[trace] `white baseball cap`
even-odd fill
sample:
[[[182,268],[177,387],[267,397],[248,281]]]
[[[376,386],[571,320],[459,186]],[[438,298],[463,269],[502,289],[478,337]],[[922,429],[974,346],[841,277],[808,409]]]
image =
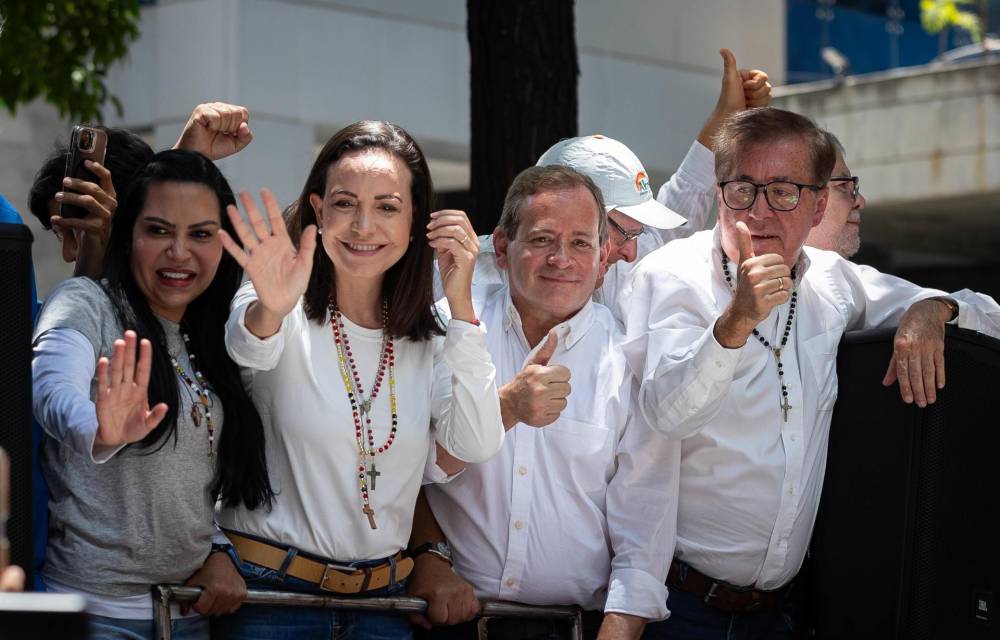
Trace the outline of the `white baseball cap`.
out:
[[[607,212],[615,209],[645,225],[660,229],[672,229],[687,223],[686,219],[657,201],[653,196],[648,176],[641,162],[629,148],[620,142],[602,135],[597,134],[562,140],[551,147],[538,159],[537,166],[560,165],[568,166],[588,176],[602,192]]]

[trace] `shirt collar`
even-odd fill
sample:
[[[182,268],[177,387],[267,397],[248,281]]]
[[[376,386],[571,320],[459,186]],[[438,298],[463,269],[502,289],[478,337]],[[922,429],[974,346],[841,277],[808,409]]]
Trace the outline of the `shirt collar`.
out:
[[[575,314],[568,319],[558,324],[554,328],[560,341],[557,350],[569,350],[581,339],[585,336],[594,322],[594,303],[589,297],[583,307]],[[509,331],[514,327],[518,333],[523,339],[523,327],[520,315],[513,303],[510,294],[509,286],[505,286],[503,291],[504,301],[504,331]],[[543,343],[541,342],[532,349],[532,353]]]

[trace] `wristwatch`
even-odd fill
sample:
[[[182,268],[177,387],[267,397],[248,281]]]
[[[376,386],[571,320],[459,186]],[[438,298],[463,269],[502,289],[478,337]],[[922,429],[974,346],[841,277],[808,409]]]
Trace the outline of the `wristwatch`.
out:
[[[941,303],[947,307],[951,313],[951,316],[949,322],[958,317],[959,313],[959,306],[954,300],[948,297],[940,296],[936,296],[929,299],[931,299]]]
[[[415,558],[423,553],[427,553],[436,557],[446,562],[450,565],[453,565],[452,555],[450,547],[446,542],[439,541],[437,542],[428,541],[412,549],[409,554],[411,558]]]

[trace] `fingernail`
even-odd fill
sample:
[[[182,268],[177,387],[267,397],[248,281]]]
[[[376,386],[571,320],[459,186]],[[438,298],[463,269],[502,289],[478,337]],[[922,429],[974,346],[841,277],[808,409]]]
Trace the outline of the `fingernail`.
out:
[[[64,178],[62,182],[64,186],[70,186],[72,185],[72,181],[70,178],[66,177],[67,178]]]
[[[85,160],[84,161],[84,166],[89,167],[93,164],[94,164],[92,160],[87,159]]]
[[[58,201],[62,201],[64,197],[64,193],[62,192],[57,192],[54,197],[54,199]]]

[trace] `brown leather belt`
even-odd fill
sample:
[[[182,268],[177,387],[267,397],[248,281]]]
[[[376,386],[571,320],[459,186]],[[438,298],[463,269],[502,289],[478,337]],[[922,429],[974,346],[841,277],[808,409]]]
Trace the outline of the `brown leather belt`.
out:
[[[286,565],[285,574],[317,585],[322,590],[342,594],[356,594],[383,588],[404,579],[411,573],[414,564],[412,559],[398,553],[394,556],[395,566],[395,573],[394,577],[390,560],[378,565],[358,568],[327,563],[297,555]],[[241,559],[279,572],[285,563],[289,553],[288,549],[250,538],[231,531],[224,531]]]
[[[702,574],[689,565],[682,563],[675,558],[670,567],[668,574],[668,585],[674,585],[684,591],[702,598],[706,605],[730,614],[743,614],[759,612],[774,608],[782,604],[787,587],[771,591],[736,587]]]

